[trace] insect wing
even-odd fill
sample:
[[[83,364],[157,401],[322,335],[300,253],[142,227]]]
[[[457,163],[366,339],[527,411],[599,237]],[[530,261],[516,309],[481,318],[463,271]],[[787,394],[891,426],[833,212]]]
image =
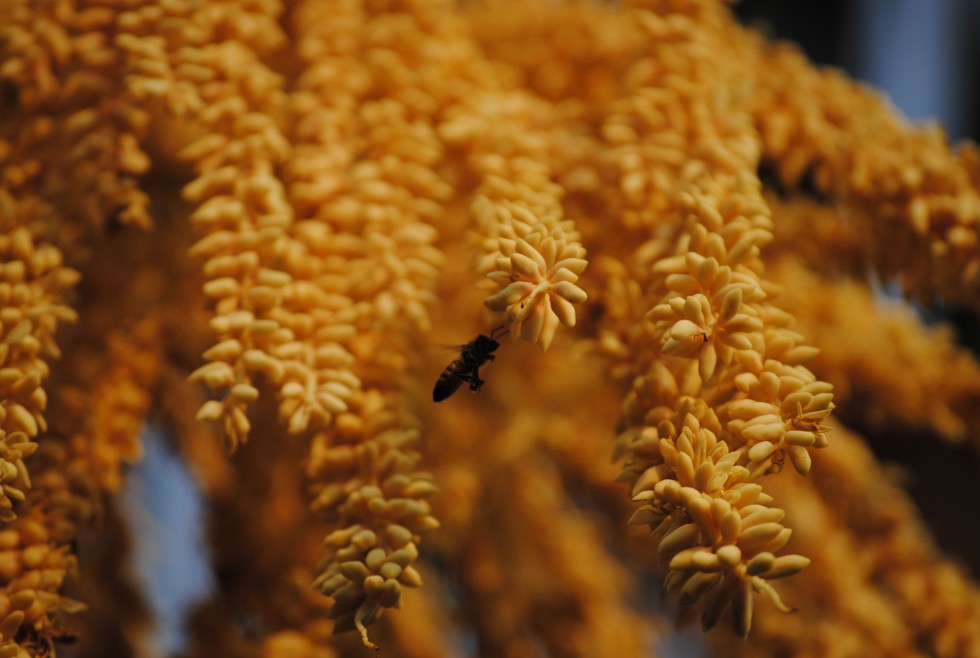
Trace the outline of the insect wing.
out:
[[[458,353],[465,349],[470,343],[457,344],[439,343],[432,345],[436,348],[441,351],[451,352]]]

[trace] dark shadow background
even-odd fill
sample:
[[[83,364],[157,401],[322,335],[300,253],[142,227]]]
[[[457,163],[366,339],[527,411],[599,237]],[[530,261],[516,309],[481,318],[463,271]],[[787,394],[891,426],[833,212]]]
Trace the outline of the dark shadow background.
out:
[[[980,0],[834,0],[787,3],[783,0],[742,0],[734,5],[735,12],[745,23],[761,29],[771,37],[797,42],[815,63],[841,67],[851,75],[886,91],[903,114],[915,119],[936,119],[944,125],[953,141],[980,138],[980,113],[977,106],[980,83],[980,40],[974,38],[980,25]]]

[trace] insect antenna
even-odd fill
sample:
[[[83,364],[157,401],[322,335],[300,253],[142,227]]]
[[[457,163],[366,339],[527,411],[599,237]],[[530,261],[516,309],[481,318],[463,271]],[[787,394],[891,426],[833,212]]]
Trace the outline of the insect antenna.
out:
[[[506,325],[500,325],[492,330],[490,336],[491,339],[495,339],[499,337],[503,336],[509,333],[511,330],[507,329],[498,335],[496,332],[506,327]]]

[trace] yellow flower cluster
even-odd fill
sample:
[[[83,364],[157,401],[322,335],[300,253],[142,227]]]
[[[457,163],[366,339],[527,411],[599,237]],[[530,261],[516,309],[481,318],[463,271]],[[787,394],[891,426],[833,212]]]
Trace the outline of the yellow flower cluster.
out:
[[[784,514],[752,479],[781,470],[787,457],[802,475],[811,469],[810,449],[827,446],[825,421],[833,408],[832,388],[799,364],[818,353],[787,327],[793,318],[772,303],[773,287],[765,280],[760,250],[772,241],[773,221],[757,180],[743,173],[758,166],[759,153],[747,115],[730,106],[723,112],[700,103],[717,76],[740,75],[739,62],[719,62],[706,46],[716,26],[709,18],[702,32],[691,32],[687,17],[680,13],[664,16],[643,13],[641,23],[658,45],[650,56],[668,60],[688,74],[688,80],[652,78],[653,65],[631,81],[631,92],[605,126],[621,185],[640,225],[649,223],[656,237],[639,244],[631,267],[640,273],[638,295],[649,300],[648,331],[636,332],[631,317],[612,317],[600,346],[614,359],[630,359],[633,365],[619,365],[613,372],[633,377],[632,393],[624,405],[619,451],[627,460],[620,478],[631,485],[634,499],[643,503],[632,522],[647,524],[662,538],[659,554],[668,571],[664,584],[669,592],[678,592],[683,605],[700,605],[704,628],[712,628],[729,607],[736,632],[744,637],[750,631],[754,592],[766,593],[781,610],[788,610],[767,580],[793,574],[809,562],[800,555],[775,556],[789,540],[790,530],[780,523]],[[665,143],[693,153],[685,163],[666,164],[660,156]],[[707,123],[684,131],[667,118],[677,114],[702,115]],[[648,215],[648,195],[656,189],[662,216]]]
[[[534,225],[512,218],[500,228],[501,235],[498,239],[500,255],[496,259],[497,269],[486,276],[502,289],[485,300],[485,305],[493,311],[507,311],[507,323],[513,333],[546,349],[552,342],[559,323],[572,328],[576,320],[574,304],[585,302],[587,295],[575,282],[588,263],[584,258],[584,250],[575,240],[569,245],[569,236],[559,225],[549,231],[543,223]],[[516,215],[525,220],[534,220],[529,212],[519,206],[512,209],[511,215]]]
[[[657,430],[649,428],[629,444],[628,451],[646,467],[633,484],[634,500],[645,502],[633,515],[631,523],[648,525],[661,539],[658,556],[668,569],[664,585],[669,594],[678,592],[681,604],[692,605],[704,599],[702,622],[705,628],[712,628],[730,605],[736,633],[747,637],[751,624],[754,592],[766,593],[781,611],[789,611],[767,580],[790,576],[806,567],[810,560],[800,555],[775,556],[788,542],[791,532],[780,523],[786,513],[769,505],[773,499],[762,491],[762,486],[750,481],[750,470],[738,464],[742,457],[739,450],[734,452],[709,429],[701,427],[696,414],[688,412],[679,433],[670,421],[663,421]],[[628,468],[635,469],[638,465],[635,460]],[[682,407],[694,403],[684,400]]]
[[[915,643],[924,641],[933,655],[948,657],[971,655],[980,649],[980,635],[975,628],[980,616],[980,594],[958,565],[940,556],[913,512],[914,503],[887,475],[860,438],[845,430],[835,433],[834,447],[822,453],[811,477],[782,479],[780,493],[789,515],[805,514],[810,521],[793,536],[795,546],[813,558],[805,573],[780,583],[788,596],[806,596],[815,608],[816,618],[803,614],[784,615],[758,607],[750,643],[735,648],[721,636],[714,638],[713,647],[718,656],[750,656],[760,658],[787,652],[832,655],[847,646],[847,651],[869,651],[897,655],[921,653]],[[866,557],[860,560],[851,559],[858,554]],[[922,600],[931,602],[924,610]]]
[[[30,480],[24,460],[36,450],[35,438],[48,427],[44,414],[47,404],[47,394],[43,384],[49,375],[48,361],[61,355],[53,337],[60,323],[76,320],[76,312],[63,303],[64,295],[78,280],[78,272],[64,266],[61,252],[51,244],[36,245],[28,229],[19,227],[0,237],[0,331],[3,337],[0,346],[0,456],[0,520],[9,522],[14,519],[13,500],[23,501]],[[23,212],[9,196],[6,211],[11,222],[18,211]]]
[[[0,648],[8,656],[42,655],[58,640],[73,633],[67,619],[87,606],[66,593],[66,585],[77,577],[77,557],[72,546],[94,522],[105,523],[105,496],[117,493],[123,485],[124,466],[139,459],[141,451],[139,438],[160,373],[164,348],[160,316],[147,309],[154,304],[143,296],[161,282],[159,264],[146,259],[145,235],[119,246],[125,249],[115,262],[137,261],[142,269],[131,281],[121,283],[112,271],[87,272],[84,296],[89,301],[87,321],[65,341],[59,341],[66,355],[49,379],[45,376],[45,403],[38,443],[32,443],[31,473],[22,472],[28,495],[17,508],[18,518],[8,519],[0,533],[0,616],[4,641],[16,641]],[[37,291],[48,288],[57,269],[31,284]],[[74,283],[78,278],[77,271],[62,268],[60,273]],[[38,320],[38,331],[50,336],[44,320]],[[67,308],[59,314],[67,319],[75,312]]]
[[[925,302],[941,298],[977,307],[980,202],[977,147],[952,152],[939,130],[909,127],[871,92],[740,26],[718,0],[631,0],[625,3],[389,0],[56,0],[40,4],[19,0],[0,10],[0,658],[52,655],[85,601],[92,611],[78,622],[92,648],[147,653],[124,574],[123,536],[85,530],[112,526],[127,465],[141,458],[140,429],[149,416],[165,423],[207,496],[219,587],[191,616],[188,655],[330,657],[372,648],[396,655],[450,655],[459,632],[473,635],[486,655],[640,656],[663,631],[633,589],[655,572],[680,615],[735,631],[712,631],[722,656],[929,654],[957,658],[980,647],[980,589],[934,549],[913,508],[850,432],[827,438],[835,406],[869,431],[901,424],[978,446],[978,360],[910,315],[884,313],[861,278],[870,264]],[[482,391],[433,406],[425,393],[449,360],[428,345],[464,341],[501,324],[515,339],[495,353]],[[86,564],[77,547],[98,541],[113,565]]]
[[[852,227],[861,238],[862,254],[885,277],[896,277],[908,293],[930,303],[938,297],[959,303],[975,304],[980,286],[980,260],[977,256],[980,195],[976,189],[978,154],[976,145],[968,145],[951,154],[946,135],[938,126],[911,129],[902,118],[894,114],[873,90],[861,87],[836,70],[814,71],[801,53],[787,45],[761,48],[756,35],[744,33],[742,54],[750,58],[749,64],[769,73],[759,78],[750,110],[758,127],[764,156],[775,164],[781,183],[792,188],[806,179],[819,193],[831,196],[849,213],[871,218]]]

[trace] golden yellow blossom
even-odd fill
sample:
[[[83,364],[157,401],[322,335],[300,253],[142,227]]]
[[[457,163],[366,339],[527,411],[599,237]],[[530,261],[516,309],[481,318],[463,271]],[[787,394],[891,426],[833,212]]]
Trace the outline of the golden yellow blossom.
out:
[[[519,229],[514,227],[517,221],[505,225],[510,231],[502,230],[503,236],[499,238],[500,257],[495,261],[498,269],[488,274],[488,278],[503,289],[485,300],[486,306],[494,311],[507,311],[507,323],[511,331],[525,339],[540,344],[543,349],[547,349],[554,337],[559,322],[569,327],[575,326],[575,311],[573,304],[583,303],[588,295],[575,283],[587,264],[582,248],[576,244],[569,244],[565,233],[559,226],[549,231],[541,224],[531,227],[521,222]]]
[[[804,568],[809,560],[799,555],[774,556],[789,540],[790,530],[780,524],[785,512],[768,506],[773,498],[763,493],[760,485],[750,482],[751,472],[744,466],[741,451],[731,452],[710,428],[702,427],[695,412],[697,402],[691,399],[680,401],[682,427],[679,431],[670,420],[662,421],[657,429],[649,428],[630,438],[624,448],[630,456],[620,478],[633,483],[633,500],[647,503],[634,512],[631,523],[648,525],[661,539],[657,556],[668,569],[664,584],[668,593],[679,593],[681,604],[694,604],[705,599],[701,625],[710,630],[730,605],[737,634],[746,637],[751,625],[754,591],[766,593],[781,610],[788,610],[766,579],[784,577]]]
[[[210,598],[188,614],[189,655],[329,657],[373,650],[404,656],[457,655],[464,636],[488,656],[642,656],[667,632],[650,607],[654,574],[682,620],[696,615],[723,655],[976,655],[980,588],[935,547],[911,504],[844,423],[891,438],[897,426],[977,446],[980,365],[944,328],[928,329],[903,306],[884,308],[862,278],[871,267],[921,302],[952,301],[977,311],[980,149],[951,150],[939,129],[910,126],[872,92],[739,25],[718,0],[594,1],[234,0],[15,0],[0,11],[0,658],[49,655],[78,627],[81,655],[145,652],[145,620],[129,597],[115,504],[147,418],[162,420],[204,490],[218,583]],[[496,352],[482,391],[433,405],[425,393],[448,359],[431,345],[466,342],[500,324],[515,338]],[[107,560],[88,560],[93,534]],[[921,436],[919,453],[937,448]]]
[[[10,522],[15,516],[12,500],[22,501],[30,480],[24,460],[38,448],[33,439],[48,428],[44,412],[47,405],[47,394],[43,385],[49,374],[48,361],[61,355],[54,336],[59,323],[75,321],[75,311],[63,303],[66,292],[77,282],[78,272],[64,267],[61,252],[51,244],[36,245],[29,230],[19,226],[0,238],[0,258],[4,262],[0,279],[0,320],[4,339],[0,347],[0,387],[3,399],[0,408],[0,483],[0,518]]]
[[[751,277],[744,276],[733,279],[732,269],[728,266],[721,267],[714,257],[706,258],[690,251],[676,267],[677,271],[667,275],[665,285],[677,295],[653,308],[646,316],[657,325],[657,331],[665,338],[661,347],[663,354],[697,358],[701,379],[706,382],[713,375],[720,361],[724,365],[730,365],[737,349],[750,350],[753,345],[749,335],[760,332],[764,326],[749,303],[743,304],[743,298],[747,302],[758,302],[765,298],[761,289]],[[673,269],[670,262],[659,266],[665,271]]]

